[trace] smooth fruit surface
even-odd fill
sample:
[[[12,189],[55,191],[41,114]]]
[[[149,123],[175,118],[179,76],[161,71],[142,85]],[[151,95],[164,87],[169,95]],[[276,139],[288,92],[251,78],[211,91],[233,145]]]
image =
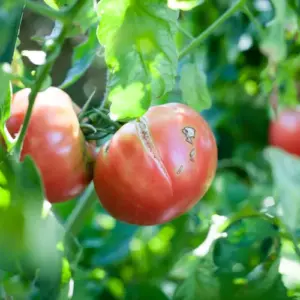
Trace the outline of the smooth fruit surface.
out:
[[[49,202],[60,202],[68,200],[80,194],[86,187],[92,179],[92,147],[85,142],[77,117],[72,105],[72,100],[65,92],[57,88],[51,87],[46,90],[39,93],[36,99],[21,154],[21,160],[27,155],[31,156],[40,170],[44,185],[46,196]],[[13,96],[11,111],[11,116],[6,125],[8,130],[13,137],[20,131],[28,105],[28,97],[31,89],[23,89]]]
[[[175,103],[171,103],[163,105],[151,107],[141,119],[125,124],[100,151],[97,158],[94,173],[94,181],[96,190],[100,200],[106,210],[117,219],[129,223],[141,225],[152,225],[166,222],[184,213],[195,205],[205,193],[209,187],[215,174],[217,161],[217,148],[214,136],[205,120],[196,112],[186,105]]]
[[[277,119],[271,121],[269,129],[269,142],[272,146],[280,148],[291,154],[295,155],[300,156],[300,111],[292,110],[286,110],[281,112],[280,112]]]

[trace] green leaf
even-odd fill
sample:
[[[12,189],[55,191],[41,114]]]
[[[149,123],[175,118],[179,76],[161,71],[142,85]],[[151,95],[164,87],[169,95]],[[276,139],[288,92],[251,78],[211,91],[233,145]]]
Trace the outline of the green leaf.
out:
[[[280,274],[278,271],[279,267],[280,260],[278,257],[272,264],[264,268],[259,268],[254,272],[261,273],[261,276],[255,281],[250,281],[243,278],[236,278],[234,282],[229,280],[231,279],[225,276],[220,278],[220,282],[222,297],[222,299],[227,300],[265,300],[263,299],[285,300],[292,299],[287,297],[286,290],[282,282]]]
[[[194,215],[190,214],[185,214],[175,219],[171,222],[164,226],[155,238],[159,241],[159,238],[161,238],[160,245],[163,251],[165,247],[165,255],[160,257],[156,257],[155,261],[150,263],[150,275],[154,277],[162,277],[169,273],[177,262],[186,252],[191,250],[195,248],[195,242],[197,246],[203,242],[207,234],[209,228],[206,224],[204,219],[200,226],[197,226],[197,220],[193,219]],[[204,214],[208,214],[203,207]],[[151,246],[151,240],[148,245]],[[200,203],[200,211],[202,207]],[[164,241],[166,242],[164,246]]]
[[[139,117],[147,110],[153,101],[165,95],[168,91],[172,90],[175,80],[177,65],[177,56],[174,38],[178,13],[168,8],[164,0],[139,0],[135,1],[123,0],[102,0],[99,5],[98,10],[101,20],[97,33],[100,42],[105,48],[105,58],[110,72],[107,97],[111,104],[111,115],[116,119],[125,119]]]
[[[40,177],[38,171],[30,158],[26,157],[23,163],[18,163],[0,148],[0,226],[0,246],[2,253],[0,264],[3,263],[2,258],[4,259],[6,267],[10,269],[15,270],[18,263],[21,259],[26,248],[35,249],[34,231],[30,232],[37,224],[37,222],[41,215],[44,197]]]
[[[234,212],[239,210],[243,204],[247,202],[250,193],[250,189],[245,182],[240,179],[234,172],[225,171],[216,175],[211,189],[215,192],[214,194],[218,202],[218,210],[221,215],[229,215]]]
[[[274,186],[276,194],[275,200],[277,203],[277,208],[283,212],[279,214],[285,224],[294,232],[298,229],[300,229],[300,206],[299,197],[300,175],[300,159],[297,157],[277,148],[273,148],[269,147],[266,151],[266,157],[270,164],[271,165],[275,186]]]
[[[199,258],[195,261],[193,270],[191,270],[190,275],[180,284],[175,292],[174,300],[194,300],[198,299],[205,300],[219,300],[219,284],[218,280],[214,274],[215,267],[211,259],[211,255],[207,255],[209,256],[203,258]]]
[[[58,10],[64,6],[66,6],[74,3],[74,0],[44,0],[45,3],[52,8]]]
[[[214,249],[214,261],[218,268],[220,273],[225,274],[229,279],[230,275],[234,278],[243,278],[250,275],[259,265],[264,263],[269,260],[274,254],[278,254],[278,231],[271,222],[261,217],[250,217],[246,218],[243,218],[232,223],[226,230],[226,237],[217,240]],[[256,272],[256,277],[261,272]]]
[[[285,28],[286,6],[286,0],[272,0],[273,4],[275,8],[275,17],[272,21],[267,28],[267,34],[260,46],[262,52],[269,57],[269,59],[275,63],[279,63],[285,59],[287,54],[287,45],[285,39]]]
[[[10,116],[10,111],[11,93],[9,79],[9,74],[4,70],[10,66],[7,64],[4,65],[0,65],[0,134],[1,132],[4,136],[4,127],[5,123],[8,119]]]
[[[1,30],[0,41],[0,64],[5,62],[7,63],[11,63],[16,44],[17,39],[22,18],[23,14],[23,11],[25,0],[16,0],[12,1],[8,0],[2,0],[0,6],[0,26]]]
[[[183,10],[185,11],[190,10],[204,3],[204,0],[168,0],[168,6],[173,9],[178,9]]]
[[[73,23],[74,27],[72,31],[71,29],[71,36],[77,36],[80,34],[85,34],[87,30],[91,29],[94,33],[96,36],[96,27],[99,22],[99,21],[95,7],[95,1],[93,0],[86,0],[85,3],[81,9],[77,14],[75,19]]]
[[[141,283],[130,285],[127,288],[125,296],[125,300],[141,300],[139,299],[148,300],[154,300],[152,299],[159,300],[168,300],[169,298],[156,286],[152,284],[145,282],[146,283]]]
[[[280,272],[282,276],[282,281],[284,282],[284,286],[289,289],[289,295],[296,295],[297,292],[300,293],[300,283],[299,279],[300,269],[300,263],[299,256],[295,253],[293,245],[287,240],[283,240],[283,243],[281,253],[281,259]]]
[[[215,245],[214,252],[214,262],[218,268],[217,273],[221,286],[221,292],[225,299],[232,299],[236,300],[241,299],[258,299],[272,288],[279,275],[278,271],[280,259],[279,254],[281,246],[278,227],[274,225],[270,219],[258,216],[251,216],[233,221],[225,231],[226,235],[218,240]]]
[[[37,276],[36,283],[39,289],[42,299],[55,299],[59,293],[60,289],[62,271],[65,271],[63,260],[64,249],[58,248],[58,243],[63,240],[64,230],[52,213],[44,213],[44,193],[40,174],[32,159],[28,156],[20,163],[0,149],[0,243],[1,253],[0,264],[1,268],[13,272],[19,271],[23,272],[30,278]]]
[[[102,242],[102,246],[98,248],[96,256],[94,256],[93,261],[95,265],[99,265],[103,266],[122,260],[129,252],[129,244],[139,227],[137,226],[118,222],[114,228],[107,237],[104,238]]]
[[[75,83],[86,71],[92,63],[99,48],[99,44],[95,32],[94,27],[89,33],[88,39],[84,42],[75,48],[72,59],[72,66],[69,70],[65,79],[60,86],[60,88],[64,89]]]
[[[187,63],[182,67],[180,83],[180,88],[182,92],[183,100],[186,103],[197,111],[199,111],[210,108],[211,104],[211,98],[207,86],[207,81],[205,73],[202,71],[196,63]]]

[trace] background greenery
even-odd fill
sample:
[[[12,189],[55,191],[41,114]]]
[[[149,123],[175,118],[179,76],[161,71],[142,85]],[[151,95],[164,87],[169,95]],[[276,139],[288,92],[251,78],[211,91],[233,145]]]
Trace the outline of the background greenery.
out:
[[[12,296],[16,299],[40,299],[39,287],[46,294],[58,288],[61,299],[67,299],[69,292],[73,289],[73,299],[124,299],[128,300],[167,299],[189,300],[250,299],[300,299],[300,160],[279,150],[268,147],[268,125],[277,106],[296,106],[299,101],[298,83],[300,60],[300,38],[299,34],[300,6],[297,0],[256,0],[247,2],[247,8],[234,14],[210,35],[188,55],[179,61],[175,87],[158,102],[186,102],[200,112],[209,123],[216,136],[219,152],[218,170],[212,186],[202,200],[187,214],[164,225],[147,227],[139,227],[118,222],[106,213],[98,203],[91,187],[78,199],[66,203],[53,205],[52,209],[59,222],[54,221],[51,212],[39,227],[51,231],[64,232],[59,224],[67,222],[76,205],[89,199],[95,200],[82,223],[76,240],[72,239],[70,248],[66,249],[58,268],[62,271],[62,282],[57,283],[57,279],[33,281],[26,268],[15,272],[5,265],[15,258],[10,250],[17,245],[7,245],[10,232],[2,212],[0,223],[2,252],[0,277],[3,298]],[[99,106],[106,91],[106,66],[103,48],[92,35],[98,22],[93,9],[93,1],[86,1],[86,9],[77,20],[48,78],[48,84],[63,85],[74,101],[82,106],[95,90],[92,105]],[[32,78],[32,71],[37,67],[34,63],[38,56],[25,50],[40,50],[41,46],[53,32],[53,21],[43,15],[38,14],[32,4],[25,9],[13,65],[15,72],[25,79],[22,84],[18,77],[14,82],[14,90],[21,88]],[[192,10],[181,10],[175,37],[178,52],[207,28],[237,1],[228,0],[194,1],[172,1],[177,5],[185,5]],[[0,5],[0,52],[1,62],[7,61],[4,55],[8,50],[10,38],[15,29],[7,20],[8,12],[18,20],[19,7],[10,7],[9,0]],[[45,270],[56,260],[51,239],[40,237],[46,232],[29,227],[33,235],[38,236],[34,253],[30,253],[30,257],[38,256]],[[7,162],[6,169],[12,169],[19,177],[24,167]],[[47,4],[54,9],[64,3],[47,0]],[[119,52],[125,51],[131,41],[122,41]],[[128,110],[134,109],[129,99],[125,104]],[[16,185],[10,189],[20,191],[20,185]],[[120,110],[127,118],[128,111]],[[19,226],[17,221],[11,230]],[[2,184],[0,175],[0,197]]]

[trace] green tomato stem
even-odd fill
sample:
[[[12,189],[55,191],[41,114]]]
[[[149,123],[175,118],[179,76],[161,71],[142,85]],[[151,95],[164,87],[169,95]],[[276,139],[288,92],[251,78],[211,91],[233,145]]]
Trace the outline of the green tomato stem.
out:
[[[47,76],[50,72],[56,59],[59,55],[63,44],[67,36],[69,26],[69,22],[65,21],[60,32],[56,39],[53,41],[52,45],[48,47],[49,51],[47,56],[48,58],[45,64],[41,66],[37,71],[37,74],[29,96],[29,101],[28,108],[26,112],[23,124],[19,135],[13,148],[13,153],[20,159],[21,152],[26,134],[28,128],[34,105],[36,97],[42,87],[45,80]],[[65,11],[68,17],[68,20],[72,20],[83,6],[85,4],[85,0],[79,0],[71,7]]]
[[[80,112],[78,115],[79,122],[80,121],[81,121],[85,118],[83,117],[84,115],[87,111],[91,103],[96,92],[96,88],[85,103]]]
[[[101,116],[101,118],[105,120],[107,123],[111,125],[117,129],[120,129],[121,127],[121,125],[117,122],[113,120],[100,109],[98,109],[94,108],[95,113]]]
[[[248,0],[239,0],[230,8],[212,24],[204,31],[197,37],[185,48],[181,51],[179,55],[179,59],[181,59],[198,46],[204,40],[214,32],[217,27],[218,27],[234,14],[236,12],[241,9],[246,2]]]
[[[245,5],[244,9],[243,10],[243,11],[245,14],[254,25],[256,28],[260,37],[260,38],[264,37],[265,34],[264,29],[262,25],[260,23],[256,18],[248,7],[248,6]]]
[[[70,234],[73,235],[77,235],[81,228],[84,221],[91,210],[93,206],[96,202],[97,196],[94,188],[94,184],[92,182],[79,198],[77,201],[77,205],[66,222],[65,227],[65,237],[67,238]]]
[[[192,34],[190,33],[178,23],[177,26],[178,30],[185,36],[191,40],[194,40],[194,38]]]
[[[295,252],[299,259],[300,259],[300,252],[299,243],[293,232],[294,231],[290,229],[285,223],[281,223],[281,226],[285,228],[285,230],[287,237],[292,243],[294,247]]]
[[[36,2],[30,1],[32,0],[27,0],[26,4],[26,8],[30,9],[31,11],[36,13],[54,20],[59,20],[63,22],[66,20],[67,15],[62,13],[61,11],[55,10],[43,4],[41,4],[35,1]]]
[[[28,109],[27,109],[21,130],[14,147],[13,150],[17,157],[20,158],[20,156],[26,134],[29,124],[33,109],[36,97],[39,92],[40,91],[47,76],[51,70],[54,63],[56,57],[59,55],[60,51],[58,51],[61,47],[65,39],[67,32],[67,26],[63,26],[60,33],[55,41],[54,41],[52,46],[48,53],[48,61],[37,70],[37,74],[29,96],[29,100]]]

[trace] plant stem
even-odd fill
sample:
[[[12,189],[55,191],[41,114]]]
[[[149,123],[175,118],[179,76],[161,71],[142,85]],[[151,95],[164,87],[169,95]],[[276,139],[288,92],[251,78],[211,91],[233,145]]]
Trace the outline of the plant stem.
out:
[[[97,198],[94,187],[93,183],[91,183],[85,191],[80,197],[78,200],[78,204],[77,205],[66,222],[65,227],[65,235],[67,238],[69,234],[75,235],[79,232],[85,219],[87,215],[90,211],[92,207],[96,202],[95,199]]]
[[[29,101],[28,108],[26,112],[22,127],[19,135],[13,150],[19,159],[21,151],[25,137],[29,124],[33,109],[36,97],[42,87],[42,86],[54,63],[55,59],[59,54],[59,51],[57,51],[61,46],[65,38],[67,31],[67,27],[63,26],[61,31],[56,40],[51,48],[48,53],[48,59],[46,63],[40,67],[37,71],[36,79],[32,87],[29,97]]]
[[[20,156],[26,134],[28,128],[34,105],[36,97],[38,93],[42,87],[45,80],[47,76],[50,72],[56,59],[60,53],[60,50],[66,38],[69,25],[69,23],[65,21],[58,36],[49,47],[48,56],[47,62],[37,70],[36,77],[29,96],[29,102],[28,106],[20,133],[18,137],[15,145],[13,149],[14,154],[20,159]],[[68,19],[72,20],[81,8],[85,3],[85,0],[78,0],[71,8],[66,11],[68,15]]]
[[[73,6],[70,7],[63,11],[63,13],[67,15],[70,22],[73,22],[75,17],[82,7],[86,4],[86,0],[76,0],[78,1],[74,3]]]
[[[96,88],[92,93],[88,99],[85,103],[80,112],[78,115],[78,117],[79,121],[82,121],[84,119],[84,115],[87,111],[91,103],[96,92]]]
[[[243,10],[243,11],[245,14],[254,25],[256,28],[260,37],[262,38],[264,35],[264,29],[262,25],[260,23],[256,18],[248,7],[248,6],[245,5],[244,9]]]
[[[178,30],[184,35],[188,38],[192,40],[194,40],[194,38],[191,33],[190,33],[178,23],[177,26]]]
[[[101,116],[101,118],[102,118],[106,121],[113,126],[118,129],[121,128],[121,125],[114,121],[108,116],[104,113],[103,112],[101,109],[98,109],[94,108],[95,113]]]
[[[108,85],[109,87],[110,76],[110,72],[111,71],[107,70],[106,75],[106,88],[102,102],[100,106],[101,111],[102,110],[109,107],[108,102],[109,89]]]
[[[27,8],[36,13],[54,20],[59,20],[63,22],[66,20],[67,15],[62,13],[61,11],[55,10],[43,4],[41,4],[35,1],[36,2],[30,1],[32,0],[27,0],[26,5]]]
[[[284,224],[283,225],[285,228],[285,230],[287,234],[287,238],[290,239],[293,244],[296,255],[299,257],[300,260],[300,250],[297,239],[294,234],[292,230],[290,229],[288,225]]]
[[[179,55],[179,59],[181,59],[199,45],[204,40],[210,35],[211,35],[213,31],[223,23],[236,12],[243,7],[243,6],[247,0],[239,0],[221,16],[203,32],[197,37],[185,48],[181,51]]]

